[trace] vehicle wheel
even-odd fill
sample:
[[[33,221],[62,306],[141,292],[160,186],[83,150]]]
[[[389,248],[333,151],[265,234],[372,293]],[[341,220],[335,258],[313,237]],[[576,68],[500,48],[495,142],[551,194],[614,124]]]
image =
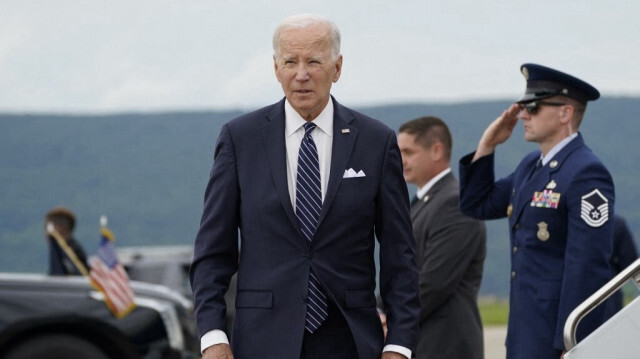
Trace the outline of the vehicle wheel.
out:
[[[4,358],[7,359],[25,359],[34,358],[65,359],[73,358],[82,359],[109,359],[107,355],[95,345],[83,339],[71,335],[59,334],[40,336],[26,341],[9,351]]]

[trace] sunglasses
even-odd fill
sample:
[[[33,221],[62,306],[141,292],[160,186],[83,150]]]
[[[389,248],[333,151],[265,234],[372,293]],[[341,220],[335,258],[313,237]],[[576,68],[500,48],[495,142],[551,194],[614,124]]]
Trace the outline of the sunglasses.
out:
[[[567,104],[565,103],[556,102],[538,101],[533,101],[522,105],[523,108],[528,114],[533,115],[537,114],[541,106],[545,105],[550,106],[556,106],[554,107],[563,106]]]

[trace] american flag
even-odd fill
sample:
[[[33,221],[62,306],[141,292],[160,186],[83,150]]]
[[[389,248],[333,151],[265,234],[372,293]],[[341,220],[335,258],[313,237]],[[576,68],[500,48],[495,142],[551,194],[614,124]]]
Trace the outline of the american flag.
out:
[[[113,246],[114,236],[105,225],[101,230],[101,241],[96,256],[92,256],[89,261],[91,269],[90,274],[92,285],[104,294],[106,304],[115,316],[119,318],[126,316],[135,307],[133,291],[131,289],[128,276],[122,265],[118,260]]]

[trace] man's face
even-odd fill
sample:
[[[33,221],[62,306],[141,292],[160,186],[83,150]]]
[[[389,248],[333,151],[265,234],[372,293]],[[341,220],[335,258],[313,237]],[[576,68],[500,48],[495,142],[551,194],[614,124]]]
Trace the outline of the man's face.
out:
[[[328,25],[316,25],[310,27],[284,30],[279,36],[279,52],[274,62],[276,76],[282,87],[286,97],[294,109],[304,118],[309,121],[317,117],[329,101],[332,83],[337,82],[340,76],[342,63],[341,54],[335,61],[332,56],[330,34]]]
[[[402,131],[398,136],[398,143],[401,153],[403,166],[403,170],[405,181],[420,187],[424,186],[433,177],[433,152],[430,150],[415,142],[416,136]]]
[[[520,112],[518,116],[523,122],[525,140],[542,144],[553,144],[557,143],[561,131],[565,125],[561,120],[564,106],[546,105],[544,103],[558,104],[563,102],[560,99],[553,99],[537,101],[542,104],[538,106],[535,114],[530,113],[524,109]]]

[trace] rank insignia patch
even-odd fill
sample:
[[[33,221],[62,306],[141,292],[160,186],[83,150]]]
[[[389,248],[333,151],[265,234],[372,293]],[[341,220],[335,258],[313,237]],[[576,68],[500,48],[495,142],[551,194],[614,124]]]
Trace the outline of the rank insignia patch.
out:
[[[591,192],[583,196],[581,200],[581,217],[590,227],[599,227],[607,222],[609,213],[608,203],[608,199],[604,196],[601,193],[597,188]]]
[[[562,193],[554,192],[549,189],[545,189],[544,191],[540,192],[535,192],[532,198],[530,205],[532,207],[550,208],[557,209],[560,199]]]

